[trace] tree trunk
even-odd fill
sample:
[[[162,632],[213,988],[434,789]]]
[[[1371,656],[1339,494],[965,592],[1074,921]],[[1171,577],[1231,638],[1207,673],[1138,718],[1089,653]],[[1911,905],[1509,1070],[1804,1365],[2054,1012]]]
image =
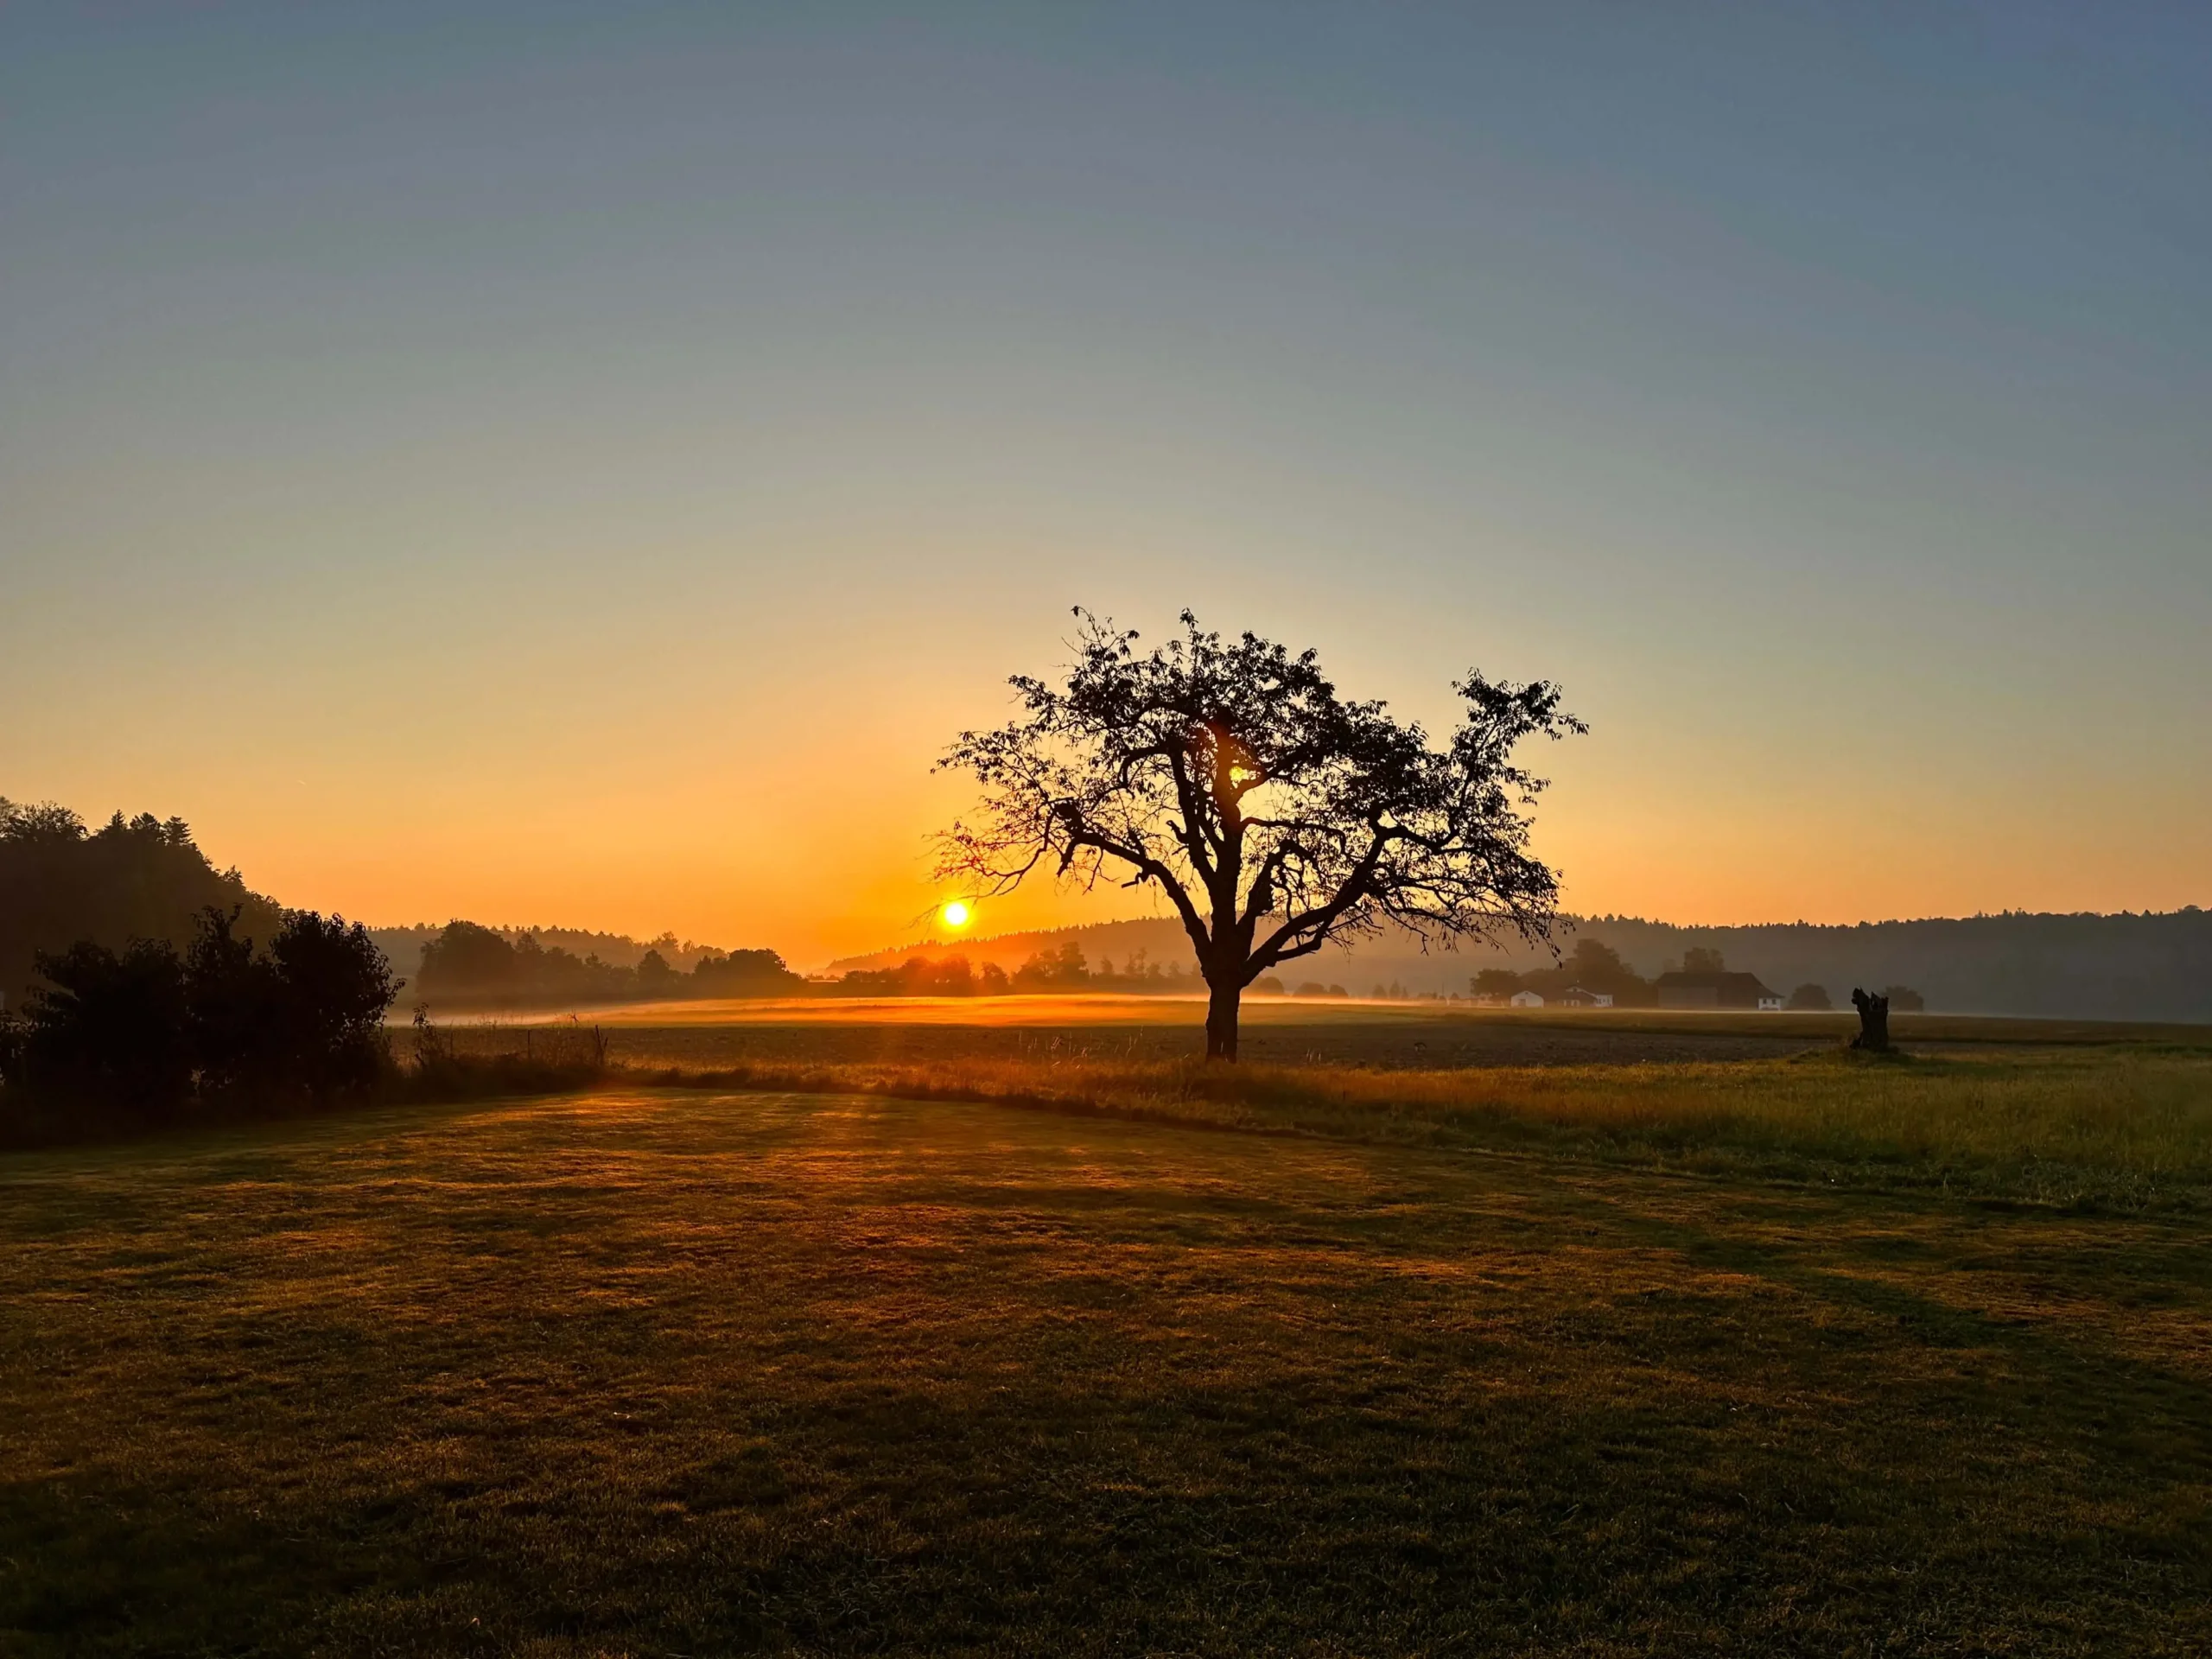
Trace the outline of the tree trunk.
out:
[[[1891,1047],[1888,1032],[1889,998],[1883,995],[1870,995],[1863,989],[1854,988],[1851,999],[1859,1013],[1861,1029],[1850,1046],[1854,1048],[1883,1052],[1890,1052]]]
[[[1206,1058],[1210,1061],[1217,1060],[1233,1062],[1237,1058],[1239,1007],[1242,987],[1232,982],[1211,985],[1206,1027]]]

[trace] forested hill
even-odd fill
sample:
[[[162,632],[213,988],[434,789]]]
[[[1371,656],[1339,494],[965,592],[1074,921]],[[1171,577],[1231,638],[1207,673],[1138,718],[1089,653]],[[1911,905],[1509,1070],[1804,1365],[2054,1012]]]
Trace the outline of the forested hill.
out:
[[[2193,906],[2173,913],[2019,913],[1828,926],[1798,924],[1688,929],[1637,918],[1607,917],[1586,921],[1580,931],[1604,941],[1649,973],[1694,946],[1720,950],[1732,968],[1749,969],[1782,991],[1809,980],[1845,994],[1853,985],[1907,983],[1924,994],[1930,1007],[1949,1012],[2199,1021],[2212,1019],[2212,914]]]
[[[1909,985],[1926,995],[1929,1007],[1949,1012],[2202,1021],[2212,1019],[2212,915],[2193,906],[2173,913],[2028,913],[1834,925],[1779,924],[1732,927],[1685,926],[1617,915],[1575,919],[1560,942],[1590,937],[1615,948],[1636,971],[1655,977],[1696,948],[1720,950],[1731,969],[1749,970],[1783,993],[1806,982],[1823,984],[1840,1003],[1853,986]],[[1471,974],[1486,966],[1528,969],[1550,964],[1549,953],[1526,947],[1423,951],[1411,937],[1395,931],[1284,966],[1282,977],[1341,982],[1359,995],[1394,984],[1414,994],[1465,993]],[[1152,962],[1190,964],[1192,955],[1179,923],[1164,918],[890,950],[834,963],[831,971],[897,965],[911,957],[960,955],[1014,969],[1030,957],[1074,941],[1095,963],[1141,951]]]
[[[273,937],[282,918],[275,903],[250,891],[237,871],[218,872],[206,859],[184,822],[143,814],[127,821],[119,811],[96,832],[67,809],[52,805],[22,807],[0,798],[0,1006],[15,1010],[40,981],[34,967],[37,950],[59,951],[82,939],[118,950],[134,938],[163,940],[181,949],[191,942],[200,911],[210,906],[238,910],[238,934],[264,940]]]

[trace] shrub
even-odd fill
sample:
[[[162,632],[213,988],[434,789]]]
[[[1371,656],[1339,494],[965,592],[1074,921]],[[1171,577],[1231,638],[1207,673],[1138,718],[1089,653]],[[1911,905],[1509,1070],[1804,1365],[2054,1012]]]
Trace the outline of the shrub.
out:
[[[264,951],[236,932],[238,909],[205,910],[185,955],[163,940],[135,939],[120,954],[88,940],[36,960],[48,987],[35,994],[2,1072],[10,1085],[49,1112],[64,1107],[143,1120],[172,1116],[193,1099],[253,1104],[321,1098],[373,1084],[390,1065],[381,1023],[400,986],[364,927],[308,912],[286,912]]]

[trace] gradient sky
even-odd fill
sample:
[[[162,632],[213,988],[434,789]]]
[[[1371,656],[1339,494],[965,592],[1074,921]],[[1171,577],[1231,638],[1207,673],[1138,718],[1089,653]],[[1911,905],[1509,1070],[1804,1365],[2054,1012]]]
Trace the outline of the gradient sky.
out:
[[[2091,6],[1095,7],[572,7],[16,6],[0,19],[0,795],[188,817],[211,855],[283,899],[389,923],[463,915],[775,944],[801,963],[896,939],[931,901],[923,839],[963,798],[928,764],[956,729],[1003,716],[1005,674],[1054,664],[1078,601],[1159,635],[1179,607],[1319,648],[1343,686],[1443,726],[1459,671],[1561,679],[1594,734],[1554,751],[1540,837],[1577,908],[1714,922],[2212,903],[2212,8]],[[1128,898],[1035,895],[983,916],[988,929],[1131,912]]]

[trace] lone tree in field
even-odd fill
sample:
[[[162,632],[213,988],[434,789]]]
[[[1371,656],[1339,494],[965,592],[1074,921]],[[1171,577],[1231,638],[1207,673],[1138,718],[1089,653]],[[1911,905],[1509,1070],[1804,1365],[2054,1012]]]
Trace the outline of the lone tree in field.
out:
[[[1453,688],[1467,702],[1466,719],[1440,751],[1417,725],[1397,722],[1379,702],[1347,702],[1321,673],[1312,650],[1297,655],[1249,632],[1230,644],[1183,613],[1183,637],[1140,654],[1136,635],[1078,610],[1077,655],[1063,689],[1023,675],[1011,679],[1025,713],[1002,728],[962,734],[938,766],[973,772],[982,790],[977,823],[957,823],[940,838],[939,876],[974,880],[984,894],[1006,893],[1041,868],[1087,886],[1109,875],[1128,886],[1156,885],[1180,917],[1209,988],[1208,1058],[1235,1059],[1243,990],[1276,966],[1395,921],[1430,942],[1514,933],[1532,943],[1548,938],[1557,913],[1555,875],[1526,851],[1529,809],[1545,784],[1510,761],[1521,740],[1583,731],[1550,683],[1492,683],[1474,671]]]

